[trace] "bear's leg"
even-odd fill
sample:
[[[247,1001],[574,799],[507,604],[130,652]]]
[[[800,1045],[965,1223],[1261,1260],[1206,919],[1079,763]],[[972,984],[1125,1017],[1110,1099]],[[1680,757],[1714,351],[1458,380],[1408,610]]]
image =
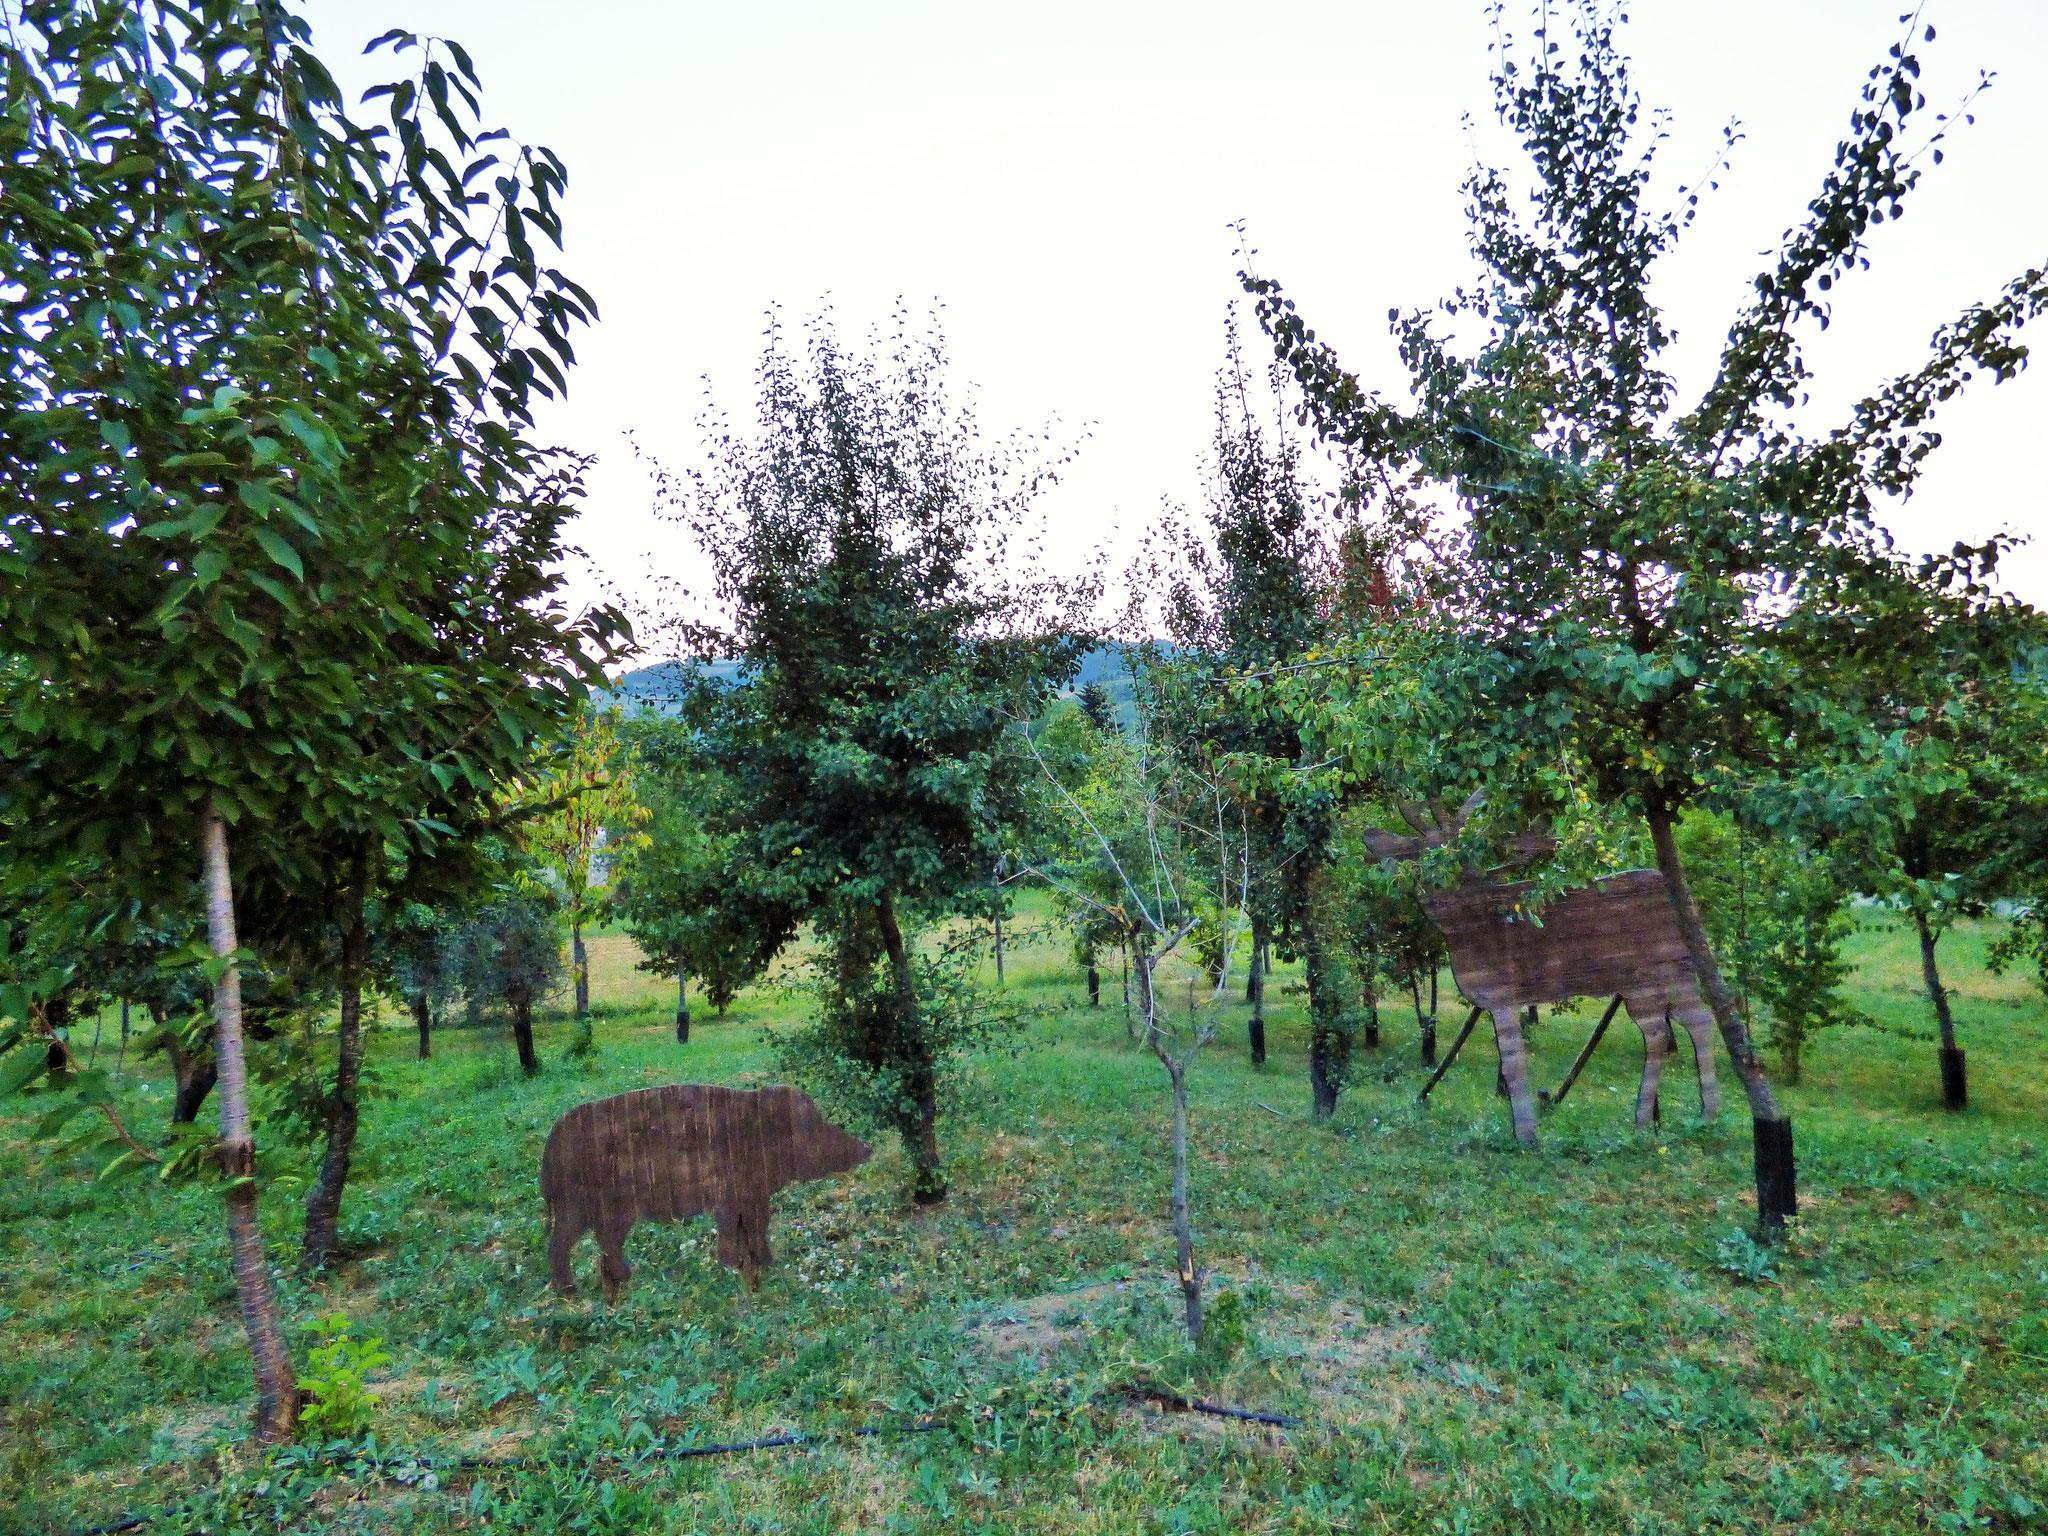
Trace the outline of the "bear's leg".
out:
[[[599,1227],[596,1235],[601,1255],[601,1275],[608,1302],[617,1302],[621,1289],[632,1273],[632,1267],[624,1257],[623,1244],[633,1223],[629,1220],[624,1222],[609,1222]]]
[[[744,1271],[746,1267],[746,1249],[740,1208],[722,1205],[713,1212],[717,1230],[717,1255],[719,1262],[727,1267]]]
[[[771,1214],[769,1203],[765,1200],[743,1207],[739,1213],[740,1239],[744,1249],[744,1272],[749,1289],[758,1289],[760,1274],[772,1261],[768,1233]]]
[[[552,1283],[559,1293],[566,1297],[574,1297],[577,1293],[571,1263],[574,1248],[587,1228],[566,1213],[558,1217],[551,1213],[548,1237],[548,1255]]]

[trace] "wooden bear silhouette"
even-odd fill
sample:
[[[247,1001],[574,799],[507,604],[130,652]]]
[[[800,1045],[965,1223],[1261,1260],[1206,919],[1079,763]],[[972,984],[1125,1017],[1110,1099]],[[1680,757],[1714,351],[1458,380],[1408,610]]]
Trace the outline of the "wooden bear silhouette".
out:
[[[626,1093],[581,1105],[565,1113],[552,1128],[543,1153],[540,1185],[549,1210],[548,1254],[553,1285],[564,1295],[576,1294],[569,1258],[584,1231],[595,1232],[606,1295],[613,1300],[632,1271],[623,1254],[624,1238],[639,1221],[673,1222],[708,1213],[716,1219],[719,1261],[741,1271],[750,1289],[758,1286],[760,1272],[771,1260],[768,1233],[771,1195],[786,1185],[848,1171],[871,1157],[871,1147],[827,1122],[806,1094],[784,1085],[749,1091],[705,1085],[673,1085]]]

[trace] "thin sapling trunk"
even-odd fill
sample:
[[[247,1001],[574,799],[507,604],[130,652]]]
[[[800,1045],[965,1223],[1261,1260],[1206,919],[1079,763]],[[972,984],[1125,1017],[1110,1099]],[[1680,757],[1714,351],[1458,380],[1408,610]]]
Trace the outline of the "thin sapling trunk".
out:
[[[942,1204],[949,1195],[937,1138],[937,1078],[935,1065],[927,1060],[912,1063],[901,1089],[910,1107],[904,1138],[913,1163],[912,1198],[919,1205]],[[919,1006],[906,943],[896,916],[892,892],[884,891],[877,902],[876,916],[889,960],[898,1024],[907,1030]]]
[[[211,804],[201,814],[199,827],[206,883],[208,928],[211,951],[223,968],[214,983],[215,1047],[220,1111],[218,1151],[224,1179],[232,1271],[239,1307],[252,1354],[256,1389],[255,1429],[258,1440],[267,1444],[288,1443],[295,1435],[299,1404],[298,1391],[264,1251],[243,1042],[235,912],[225,820]]]
[[[534,1047],[532,1025],[532,993],[530,987],[520,984],[508,989],[507,999],[511,1012],[512,1027],[522,1073],[528,1077],[536,1076],[540,1069]]]
[[[1940,1036],[1940,1061],[1945,1107],[1952,1112],[1967,1108],[1965,1054],[1957,1045],[1950,999],[1939,973],[1935,951],[1939,938],[1924,911],[1916,909],[1914,915],[1918,936],[1924,983],[1935,1012]]]
[[[678,990],[678,999],[676,1017],[676,1039],[678,1044],[688,1044],[691,1020],[687,994],[687,973],[679,970],[677,974]]]
[[[1657,805],[1646,814],[1658,863],[1698,980],[1750,1103],[1753,1118],[1755,1167],[1760,1231],[1767,1235],[1781,1231],[1787,1219],[1797,1214],[1794,1143],[1791,1119],[1775,1101],[1766,1072],[1719,968],[1675,840],[1673,819],[1667,810]]]
[[[1265,1065],[1267,1050],[1264,1011],[1265,989],[1265,949],[1263,936],[1255,930],[1251,957],[1248,969],[1247,996],[1252,1012],[1248,1027],[1251,1063],[1256,1068]]]
[[[337,1064],[333,1090],[325,1102],[326,1138],[321,1166],[307,1208],[302,1259],[307,1268],[321,1268],[338,1250],[338,1219],[359,1126],[358,1090],[362,1057],[362,985],[368,947],[365,907],[368,866],[366,852],[359,848],[351,864],[343,922]]]

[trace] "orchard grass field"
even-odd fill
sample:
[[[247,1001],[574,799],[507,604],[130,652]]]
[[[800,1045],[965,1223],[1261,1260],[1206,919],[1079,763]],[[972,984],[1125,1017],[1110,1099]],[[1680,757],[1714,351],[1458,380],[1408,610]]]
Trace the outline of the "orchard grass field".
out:
[[[1194,1074],[1194,1199],[1201,1261],[1213,1270],[1211,1347],[1189,1352],[1172,1293],[1165,1075],[1126,1035],[1113,965],[1093,1012],[1045,911],[1028,900],[1011,937],[1007,993],[1027,1019],[1016,1053],[984,1060],[942,1126],[953,1195],[931,1212],[907,1206],[901,1152],[777,1198],[776,1261],[755,1294],[712,1259],[708,1223],[635,1229],[635,1276],[617,1308],[601,1301],[592,1246],[579,1249],[580,1300],[546,1289],[537,1159],[552,1120],[575,1102],[654,1083],[772,1081],[771,1031],[807,1004],[767,984],[675,1044],[672,989],[633,970],[630,941],[607,933],[593,942],[598,1058],[570,1065],[560,1016],[541,1031],[543,1075],[522,1081],[502,1030],[445,1030],[422,1065],[406,1017],[386,1005],[370,1051],[386,1095],[370,1103],[343,1223],[349,1259],[311,1282],[297,1274],[298,1192],[272,1187],[264,1207],[288,1319],[345,1315],[357,1340],[384,1340],[369,1435],[262,1456],[246,1442],[250,1374],[214,1191],[141,1181],[95,1186],[87,1169],[46,1163],[29,1114],[0,1120],[0,1525],[65,1534],[146,1516],[153,1531],[1042,1532],[1920,1531],[2048,1529],[2048,1015],[2030,978],[1985,974],[1989,925],[1959,929],[1942,946],[1971,1068],[1971,1109],[1944,1115],[1932,1044],[1862,1029],[1822,1034],[1790,1099],[1800,1140],[1801,1218],[1780,1250],[1752,1245],[1749,1124],[1736,1092],[1717,1125],[1697,1123],[1689,1062],[1674,1062],[1658,1129],[1628,1124],[1639,1037],[1621,1020],[1533,1153],[1515,1149],[1483,1031],[1425,1109],[1412,1018],[1395,1009],[1328,1127],[1309,1123],[1299,1000],[1275,977],[1270,1063],[1249,1067],[1239,1006]],[[1865,914],[1853,999],[1888,1026],[1925,1030],[1916,951],[1898,924]],[[1556,1083],[1596,1017],[1587,1005],[1532,1032],[1536,1082]],[[1148,1387],[1299,1418],[1287,1429],[1171,1410]],[[805,1443],[706,1459],[662,1453],[795,1432]],[[128,1063],[169,1110],[162,1059]]]

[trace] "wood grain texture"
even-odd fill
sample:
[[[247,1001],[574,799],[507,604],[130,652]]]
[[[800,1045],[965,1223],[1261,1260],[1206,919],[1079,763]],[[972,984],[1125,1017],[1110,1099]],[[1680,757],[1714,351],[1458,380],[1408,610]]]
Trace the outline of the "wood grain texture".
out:
[[[1471,884],[1421,895],[1423,908],[1444,935],[1460,991],[1500,1022],[1507,1016],[1504,1057],[1521,1045],[1512,1017],[1523,1007],[1581,997],[1618,995],[1644,1035],[1645,1059],[1635,1118],[1643,1126],[1655,1117],[1662,1066],[1672,1049],[1674,1021],[1688,1030],[1698,1067],[1703,1116],[1718,1113],[1718,1092],[1713,1063],[1713,1021],[1700,993],[1663,876],[1653,869],[1612,876],[1558,896],[1540,909],[1541,925],[1520,909],[1535,887],[1529,882]],[[1527,1100],[1526,1073],[1508,1072],[1516,1131],[1524,1142],[1534,1140],[1534,1113]]]
[[[869,1146],[827,1122],[807,1095],[786,1085],[747,1090],[705,1085],[674,1085],[631,1092],[577,1106],[563,1115],[550,1132],[542,1158],[541,1187],[549,1212],[549,1255],[552,1283],[565,1295],[576,1294],[569,1258],[584,1232],[596,1233],[605,1290],[614,1298],[632,1270],[622,1254],[625,1237],[638,1221],[674,1222],[709,1213],[717,1223],[719,1259],[755,1285],[771,1257],[768,1236],[772,1194],[791,1183],[819,1179],[857,1167],[872,1155]]]

